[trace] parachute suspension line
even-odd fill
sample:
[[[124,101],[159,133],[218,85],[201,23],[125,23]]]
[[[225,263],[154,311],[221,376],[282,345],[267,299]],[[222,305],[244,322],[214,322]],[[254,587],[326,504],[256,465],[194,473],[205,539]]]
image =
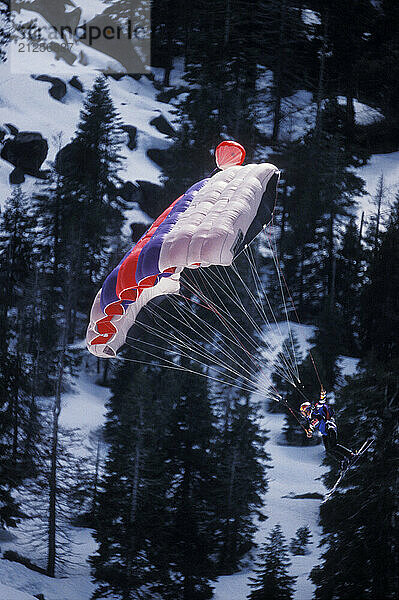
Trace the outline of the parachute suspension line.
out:
[[[187,282],[184,285],[198,297],[207,304],[203,306],[216,314],[216,315],[238,343],[243,350],[250,358],[252,362],[256,362],[261,370],[264,366],[248,351],[226,322],[226,320],[222,314],[223,311],[205,296],[203,292]],[[249,338],[247,332],[242,327],[225,308],[228,317],[232,319],[243,332],[248,339],[255,350],[257,350],[258,346],[254,344],[253,340]],[[273,385],[270,380],[268,387],[273,387],[275,395],[279,398],[281,397],[277,389]],[[187,299],[193,303],[200,304],[192,299],[191,299]],[[282,373],[282,378],[285,378],[285,373]],[[258,375],[255,371],[253,375]],[[240,361],[242,359],[238,357]]]
[[[295,377],[295,374],[289,363],[289,359],[290,357],[288,352],[288,357],[284,354],[282,354],[283,361],[285,368],[281,367],[280,375],[290,384],[294,385],[294,382],[292,378],[293,373]],[[261,329],[258,328],[259,333],[261,338],[265,343],[268,349],[270,356],[272,356],[274,348],[272,346],[265,338],[264,333]],[[271,327],[271,323],[265,314],[264,317],[264,322],[268,327],[270,332],[276,339],[276,344],[280,343],[278,339]],[[248,287],[237,271],[237,275],[241,280],[242,284],[247,291],[249,296],[255,304],[255,300]],[[279,371],[279,366],[274,360],[275,364],[276,371]],[[285,347],[284,341],[283,346]],[[278,330],[279,328],[277,324]]]
[[[223,324],[230,332],[233,337],[239,345],[250,358],[253,362],[254,361],[254,357],[252,355],[245,347],[239,339],[230,328],[224,317],[216,307],[208,302],[211,311],[215,314],[216,314]]]
[[[204,324],[213,336],[216,331],[204,321],[194,312],[179,304],[177,298],[171,296],[167,298],[172,302],[175,303],[181,317],[185,322],[188,328],[193,329],[192,324],[188,321],[188,317],[195,324],[194,316],[199,322]],[[241,364],[242,360],[233,350],[230,343],[229,350],[232,354],[229,353],[219,345],[215,344],[214,337],[207,337],[204,329],[205,335],[202,335],[197,331],[202,339],[208,344],[215,347],[218,352],[225,355],[232,363],[237,363],[237,358]],[[187,340],[185,346],[190,353],[195,343],[198,348],[197,353],[207,353],[206,358],[210,359],[211,363],[215,363],[215,354],[205,350],[205,348],[186,335],[172,325],[172,328],[176,330],[183,340]],[[176,316],[165,310],[161,306],[157,306],[157,311],[153,311],[154,320],[161,318],[167,326],[167,330],[160,334],[157,330],[153,331],[163,340],[166,338],[172,341],[170,331],[171,323],[162,318],[159,314],[160,310],[176,320]],[[238,376],[247,380],[253,386],[253,377],[257,375],[255,371],[250,371],[241,365],[242,373],[233,369],[226,364],[218,362],[222,368],[227,368]],[[225,337],[228,342],[235,342],[217,329],[220,336]],[[185,316],[182,311],[181,308],[185,308]],[[250,377],[244,376],[244,370]],[[234,354],[235,358],[231,355]]]
[[[268,349],[270,356],[273,352],[273,349],[270,343],[267,342],[264,337],[264,332],[259,327],[246,310],[238,293],[235,288],[234,284],[231,279],[230,275],[227,270],[225,271],[230,283],[230,287],[226,290],[235,291],[239,304],[231,294],[227,294],[238,308],[240,308],[252,325],[259,333]],[[286,360],[284,361],[288,372],[285,372],[282,368],[281,371],[277,363],[275,366],[281,377],[292,385],[295,385],[292,375],[295,377],[295,372],[291,369]],[[216,280],[216,278],[223,282],[226,287],[226,283],[221,276],[218,278],[216,274],[208,272],[210,277],[215,279],[211,282],[224,292],[225,290]],[[241,279],[242,284],[247,291],[252,301],[260,313],[255,297],[251,297],[251,291],[242,279],[237,271],[238,278]],[[254,345],[252,338],[250,341],[255,348],[258,349],[258,345]],[[270,324],[267,319],[267,316],[260,314],[265,320],[265,317],[270,327]],[[206,269],[202,269],[202,273],[205,278],[205,273]],[[242,329],[241,325],[236,321],[234,322]],[[237,270],[233,264],[233,270]],[[270,330],[273,335],[275,336],[274,332]],[[229,316],[235,320],[230,314]],[[226,311],[229,315],[227,308]],[[244,334],[248,337],[247,333]],[[220,297],[217,295],[220,301]]]
[[[169,349],[167,351],[175,354],[179,356],[183,356],[187,358],[192,358],[192,353],[198,354],[206,359],[212,358],[215,363],[215,359],[213,355],[207,355],[196,350],[192,348],[190,349],[190,353],[183,350],[182,351],[181,347],[177,350],[173,349]],[[133,348],[139,349],[145,353],[155,356],[154,354],[150,353],[145,349],[137,348],[138,345],[143,344],[156,348],[163,350],[165,350],[165,347],[153,343],[140,340],[137,345],[126,343]],[[216,361],[219,365],[235,374],[234,376],[224,373],[224,376],[235,380],[239,377],[243,378],[242,374],[235,372],[219,362],[220,361]],[[209,364],[202,361],[195,357],[194,356],[194,360],[203,366],[209,369]],[[167,360],[163,357],[159,357],[157,354],[158,360]],[[152,328],[149,328],[146,324],[145,329],[152,331]],[[250,384],[253,382],[250,379],[246,378]],[[181,345],[177,343],[178,348]],[[186,346],[181,346],[184,348]]]
[[[241,299],[232,281],[228,271],[225,271],[228,277],[230,282],[231,287],[226,289],[230,291],[234,290],[236,294],[238,302],[236,300],[231,294],[227,294],[232,301],[243,313],[255,330],[257,330],[260,336],[263,337],[263,333],[257,324],[248,312],[243,304]],[[228,309],[225,308],[226,313],[231,317],[243,333],[255,350],[256,352],[259,348],[259,344],[254,343],[253,339],[249,337],[247,332],[246,332],[241,324],[236,321],[233,316],[229,313]],[[222,288],[220,284],[216,281],[217,275],[216,276],[212,283],[224,292],[225,292],[225,288]],[[272,352],[272,348],[270,344],[267,344],[269,352]],[[226,282],[220,276],[219,280],[223,282],[226,286]],[[208,273],[211,277],[215,275],[215,273]],[[214,291],[220,300],[220,297],[214,289]],[[282,376],[284,379],[285,375],[283,372]],[[258,360],[258,364],[260,365]],[[204,275],[205,278],[205,272]]]
[[[281,338],[283,338],[281,330],[262,282],[257,271],[253,255],[252,246],[258,236],[256,236],[235,256],[234,261],[244,252],[250,266],[252,275],[259,293],[259,287],[255,280],[258,280],[263,291],[263,297],[265,298]],[[280,275],[281,275],[292,305],[298,324],[300,323],[293,299],[290,293],[284,274],[281,269],[277,256],[277,252],[271,248],[274,263],[278,273],[282,295],[284,301],[287,320],[287,324],[290,330],[289,318],[288,318],[284,293],[281,284]],[[283,401],[279,394],[279,401],[283,402],[304,431],[306,432],[306,429],[301,422],[293,409],[288,405],[287,401]],[[292,369],[288,366],[287,357],[291,360],[291,355],[284,341],[283,346],[288,356],[282,355],[283,359],[290,372]],[[300,384],[299,371],[294,345],[292,344],[293,351],[296,368],[295,370],[297,375],[296,379]],[[289,383],[294,386],[297,391],[308,401],[308,398],[293,380],[289,380]],[[310,356],[321,386],[323,388],[317,369],[312,356]],[[265,323],[269,326],[271,332],[271,325],[266,315]],[[275,362],[276,371],[279,372],[278,366]],[[267,225],[264,225],[263,230],[267,230]],[[233,261],[232,267],[236,270],[235,266]],[[271,224],[274,223],[272,219]],[[292,335],[291,340],[292,343]]]
[[[150,326],[149,324],[140,324],[163,341],[167,339],[173,343],[185,348],[191,353],[195,345],[199,350],[194,349],[197,354],[201,355],[205,358],[210,359],[212,363],[215,362],[215,354],[207,350],[174,326],[160,315],[159,311],[163,312],[168,316],[176,320],[176,316],[171,313],[160,306],[157,307],[157,311],[154,311],[148,304],[144,309],[151,313],[155,321],[159,327],[159,329]],[[219,346],[218,347],[212,339],[200,334],[205,343],[215,347],[220,354],[224,354],[231,362],[236,362],[233,356]],[[243,368],[248,374],[250,378],[244,376],[243,373],[240,373],[219,360],[220,366],[229,370],[239,377],[245,377],[252,385],[252,378],[256,372],[250,372]],[[179,310],[180,315],[188,327],[192,329],[191,325],[187,320],[181,310]],[[160,318],[164,322],[166,326],[160,334],[159,330],[160,328],[159,323]],[[181,340],[169,330],[174,329],[180,336]],[[187,316],[192,317],[194,313],[190,312]],[[172,296],[168,298],[173,302],[175,300]],[[238,357],[230,347],[230,351]],[[209,367],[205,362],[203,365]],[[177,305],[176,308],[183,308]],[[191,357],[188,353],[187,357]]]
[[[254,358],[250,352],[245,348],[240,340],[239,340],[226,321],[226,317],[230,318],[242,329],[241,325],[236,321],[226,308],[224,304],[221,300],[216,291],[215,292],[224,309],[224,313],[228,313],[223,317],[223,309],[215,305],[210,299],[205,296],[203,292],[192,285],[187,285],[187,282],[185,285],[201,299],[207,304],[207,308],[213,312],[219,319],[237,342],[242,349],[251,357],[251,361]],[[255,350],[257,347],[255,343],[249,338],[244,329],[244,333]]]
[[[298,365],[296,355],[293,337],[291,325],[289,319],[287,305],[283,285],[281,274],[281,268],[278,259],[277,253],[277,249],[272,247],[273,245],[270,233],[265,229],[267,236],[268,244],[272,254],[275,267],[277,272],[284,309],[285,314],[288,328],[290,341],[294,359],[295,365],[295,370],[298,382],[300,383],[300,378]]]
[[[304,431],[307,433],[307,429],[306,428],[300,420],[295,412],[289,405],[287,401],[285,401],[284,404],[285,405],[296,420]]]
[[[181,294],[179,295],[188,302],[190,302],[203,307],[213,312],[215,311],[213,309],[190,298]],[[216,330],[217,332],[228,340],[233,341],[234,344],[237,345],[235,340],[232,340],[223,334],[220,330]],[[197,314],[196,316],[199,320],[204,322],[206,325],[206,321],[201,319]],[[236,359],[241,360],[241,358],[234,352]],[[225,351],[226,356],[229,356],[233,361],[234,359],[230,356],[228,355],[227,351]],[[252,374],[253,375],[257,374],[255,369]],[[214,335],[215,331],[211,329],[211,330]],[[231,352],[231,347],[230,350]]]
[[[233,362],[237,362],[237,359],[242,362],[238,354],[230,347],[229,350],[233,353],[236,358],[232,356],[225,350],[223,352],[227,358],[228,358]],[[192,320],[193,314],[201,322],[205,324],[210,331],[213,336],[215,334],[215,330],[210,327],[206,322],[200,318],[197,314],[191,311],[187,314]],[[212,338],[213,337],[206,338],[203,336],[201,336],[205,342],[215,347],[217,351],[222,351],[221,346],[217,346]],[[256,370],[250,371],[241,365],[242,370],[246,372],[251,378],[256,375]],[[235,370],[227,366],[227,364],[223,364],[222,367],[228,368],[238,376],[242,377],[243,375]],[[229,341],[235,341],[230,338],[226,336],[219,330],[216,332]],[[187,297],[180,295],[181,297],[190,302],[198,303]],[[209,357],[214,361],[215,355],[209,352]],[[177,300],[173,299],[175,301],[177,309],[181,308],[181,305],[178,305]],[[179,311],[182,317],[185,318],[181,311]],[[189,322],[186,326],[190,327]]]
[[[278,258],[277,250],[275,254],[272,249],[272,254],[276,261],[276,268],[278,272],[281,276],[293,309],[298,324],[301,324],[292,295],[290,291],[285,277]],[[324,387],[319,374],[315,361],[312,354],[309,349],[309,355],[314,369],[318,380],[322,390],[324,389]]]
[[[243,303],[241,298],[232,280],[228,269],[224,269],[224,273],[228,279],[230,287],[227,285],[227,281],[223,278],[223,276],[215,272],[208,272],[207,275],[204,269],[203,275],[204,277],[208,276],[212,283],[217,286],[220,290],[228,296],[236,307],[244,314],[246,318],[256,331],[261,335],[262,331],[254,319],[247,310]],[[235,321],[246,334],[249,337],[242,326],[232,317]],[[216,266],[214,270],[218,270],[222,267]],[[217,293],[217,296],[220,300],[220,297]],[[253,345],[258,348],[257,344]],[[229,312],[227,308],[225,312]]]
[[[257,347],[253,340],[248,334],[240,323],[231,315],[223,302],[215,289],[213,291],[221,305],[222,305],[223,309],[219,307],[219,313],[224,311],[225,315],[230,317],[241,331],[244,336],[251,345],[252,345],[255,350]],[[193,293],[198,297],[203,300],[207,304],[203,306],[209,310],[213,309],[209,307],[213,302],[207,298],[202,291],[197,289],[194,285],[185,282],[185,286]],[[206,278],[205,274],[201,274],[203,277],[203,279]],[[223,290],[218,284],[216,284],[219,288]]]
[[[274,391],[275,399],[279,401],[281,398],[281,396],[276,388],[272,384],[271,382],[268,382],[268,385],[259,385],[259,380],[256,385],[256,388],[262,390],[263,388],[264,393],[270,393],[270,387],[272,387]],[[262,364],[258,361],[250,353],[249,355],[251,359],[256,361],[260,369],[262,369]],[[252,373],[252,377],[256,376],[260,373],[255,371]],[[195,302],[197,305],[198,303],[184,296],[183,297],[190,301]],[[240,344],[243,350],[248,353],[244,346]],[[241,367],[244,371],[249,372],[244,368],[241,364]],[[211,308],[205,307],[206,308],[213,311]],[[241,378],[243,374],[239,374]],[[237,358],[241,361],[240,357]],[[203,306],[205,305],[200,305]],[[252,384],[252,379],[251,382]]]
[[[210,306],[206,306],[200,303],[199,303],[192,299],[185,296],[181,295],[186,301],[202,306],[206,308],[215,314],[221,321],[228,331],[232,333],[226,324],[222,316],[217,314],[215,309]],[[228,337],[218,330],[216,331],[228,339],[233,342],[233,344],[242,349],[243,347],[241,343],[235,335],[232,339]],[[241,357],[234,352],[233,352],[237,360],[242,361]],[[196,313],[196,317],[206,325],[209,327],[206,323],[206,321],[201,319]],[[249,357],[253,358],[251,354],[249,353]],[[256,374],[255,369],[252,375]],[[215,333],[215,331],[211,329],[212,333]],[[247,354],[248,351],[244,348]],[[232,351],[231,347],[229,351]],[[233,361],[232,357],[230,357]]]
[[[230,275],[227,270],[226,273],[230,283],[230,290],[234,290],[237,298],[238,302],[229,294],[228,294],[231,299],[236,306],[240,308],[254,328],[257,330],[260,336],[264,341],[270,353],[272,353],[273,349],[270,343],[265,340],[263,331],[259,327],[248,312],[243,304],[241,299],[231,279]],[[243,282],[245,289],[249,292],[249,296],[251,300],[255,305],[259,313],[259,308],[254,298],[250,296],[250,291],[247,285]],[[218,287],[223,291],[225,290],[216,282],[215,282]],[[258,349],[259,345],[255,345],[256,349]],[[267,320],[266,314],[263,318]],[[273,331],[271,330],[271,334],[275,335]],[[285,378],[284,373],[281,377]],[[233,272],[235,268],[233,265]],[[236,274],[240,277],[239,273]],[[288,378],[287,381],[291,382]],[[221,280],[223,278],[218,278]]]
[[[193,286],[186,283],[186,287],[195,293],[199,297],[205,301],[209,306],[204,306],[213,312],[217,311],[215,305],[204,295],[202,291],[198,290]],[[251,338],[249,338],[247,333],[244,329],[225,308],[227,315],[236,323],[239,328],[243,330],[244,335],[248,338],[252,346],[253,346],[256,351],[258,347]],[[255,359],[242,344],[228,326],[224,318],[220,315],[222,322],[229,330],[244,350],[254,362]],[[263,333],[247,312],[241,301],[239,306],[235,301],[234,303],[245,312],[244,313],[257,329],[262,336]],[[290,383],[294,383],[289,379],[288,379],[285,372],[281,372],[281,377]],[[224,306],[220,298],[215,290],[213,291]],[[260,362],[256,361],[260,368],[263,368]],[[213,282],[221,289],[223,290],[217,282]],[[276,394],[280,397],[279,393],[274,387]],[[218,313],[222,312],[220,307]],[[204,269],[202,272],[205,278]],[[272,386],[271,381],[269,386]],[[233,301],[235,300],[230,296]]]
[[[289,348],[287,346],[281,331],[280,326],[277,320],[266,292],[254,265],[254,258],[250,255],[248,250],[245,254],[249,264],[254,281],[258,280],[262,288],[263,292],[263,297],[265,298],[272,315],[281,339],[282,341],[282,348],[286,353],[282,352],[281,355],[283,361],[291,375],[292,379],[290,381],[291,385],[295,385],[294,379],[296,378],[296,374],[291,355]],[[266,316],[267,324],[272,332],[271,324]]]
[[[238,271],[235,265],[233,265],[233,269],[239,279],[246,290],[249,296],[254,303],[256,305],[261,316],[263,316],[264,323],[268,326],[270,332],[275,336],[271,327],[271,324],[262,306],[263,315],[262,314],[257,305],[256,300],[248,286],[244,281]],[[284,347],[288,355],[282,354],[284,363],[285,363],[287,370],[287,378],[289,373],[291,377],[286,380],[293,385],[295,385],[294,381],[291,378],[296,376],[294,366],[290,365],[291,357],[289,352],[286,347],[283,341],[283,349]],[[274,322],[275,322],[281,338],[283,338],[280,328],[273,310],[269,300],[265,293],[265,297],[269,308],[273,317]],[[264,339],[264,332],[260,330],[261,337]],[[277,337],[277,344],[279,341]]]
[[[180,348],[182,346],[187,349],[187,352],[183,352],[179,349],[180,350],[168,350],[169,352],[173,352],[176,354],[185,356],[192,359],[193,345],[191,342],[190,346],[182,344],[180,344]],[[173,338],[163,335],[159,334],[156,329],[146,324],[140,323],[143,328],[160,337],[162,341],[165,341],[165,338],[172,342],[176,344]],[[234,382],[238,378],[246,379],[251,386],[252,384],[252,380],[233,370],[228,369],[234,373]],[[144,344],[158,348],[164,351],[166,346],[160,346],[153,343],[147,342],[140,340],[136,343],[137,345]],[[145,349],[139,348],[151,356],[155,357],[159,360],[163,360],[169,363],[173,362],[163,357],[152,353]],[[209,353],[202,353],[204,357],[212,360],[212,363],[215,362],[215,358],[213,354]],[[209,368],[209,364],[201,361],[195,358],[196,362],[200,363],[207,368]],[[223,374],[230,379],[233,379],[233,376],[227,374]],[[194,350],[195,353],[201,355],[201,351]],[[132,347],[138,347],[131,344],[128,344]],[[226,365],[219,363],[224,368]],[[225,381],[226,384],[232,382],[228,381]]]
[[[291,304],[292,304],[295,316],[297,320],[298,324],[300,324],[300,322],[298,314],[291,294],[287,283],[283,273],[282,274],[283,278],[286,289],[290,299]],[[316,374],[322,390],[324,390],[325,389],[321,380],[316,364],[311,351],[309,349],[309,355]]]
[[[173,370],[177,370],[191,373],[197,375],[199,375],[227,386],[236,388],[241,390],[244,389],[244,390],[252,393],[258,391],[255,389],[246,389],[241,385],[233,384],[198,371],[177,365],[168,360],[167,362],[170,362],[170,365],[158,365],[162,368],[168,368]],[[154,366],[153,363],[124,357],[117,355],[115,358],[119,360]],[[152,356],[159,361],[159,357],[155,355]]]
[[[263,291],[263,297],[265,298],[280,336],[280,339],[282,339],[282,346],[286,354],[282,353],[282,357],[285,364],[292,377],[296,379],[296,371],[293,363],[291,354],[286,344],[278,322],[266,292],[255,267],[253,258],[249,254],[249,252],[245,252],[245,255],[250,267],[253,278],[256,283],[256,279],[258,279]],[[271,324],[265,313],[265,321],[271,331]],[[294,379],[288,381],[293,385],[295,385]]]

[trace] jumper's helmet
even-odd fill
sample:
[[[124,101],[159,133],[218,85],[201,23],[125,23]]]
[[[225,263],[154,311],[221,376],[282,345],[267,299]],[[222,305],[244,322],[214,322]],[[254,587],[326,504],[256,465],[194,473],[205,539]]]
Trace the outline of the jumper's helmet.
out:
[[[327,394],[325,390],[323,388],[320,393],[320,400],[322,401],[326,401]]]
[[[312,410],[311,403],[309,402],[304,402],[300,407],[300,411],[301,413],[305,418],[310,416]]]

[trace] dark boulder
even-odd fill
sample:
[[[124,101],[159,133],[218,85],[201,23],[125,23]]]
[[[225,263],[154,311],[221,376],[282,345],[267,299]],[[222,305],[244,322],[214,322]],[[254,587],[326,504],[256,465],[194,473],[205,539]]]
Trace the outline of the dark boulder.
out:
[[[149,227],[147,224],[141,223],[133,223],[130,225],[131,233],[131,238],[134,243],[136,243],[142,236],[148,228]]]
[[[122,125],[121,127],[123,131],[127,132],[129,140],[127,145],[130,150],[135,150],[137,146],[137,129],[135,126],[131,125]]]
[[[139,190],[135,199],[138,203],[141,209],[153,219],[156,219],[171,203],[170,195],[166,192],[164,187],[147,181],[136,181],[139,186]]]
[[[16,126],[10,123],[4,123],[4,124],[8,129],[11,134],[12,135],[14,136],[18,134],[19,130]]]
[[[47,140],[43,138],[41,134],[36,132],[20,132],[12,139],[6,140],[0,154],[1,158],[18,167],[26,174],[37,176],[41,166],[46,158],[48,153],[48,145]]]
[[[76,75],[69,80],[69,84],[76,89],[81,92],[84,92],[84,88],[83,85]]]
[[[135,184],[130,181],[123,182],[122,188],[119,188],[117,193],[119,197],[120,197],[125,201],[129,203],[132,202],[139,202],[139,196],[141,192],[139,185]]]
[[[170,137],[174,137],[176,135],[176,131],[175,130],[172,126],[162,114],[160,114],[160,115],[154,118],[150,121],[150,125],[154,126],[159,132],[166,135]]]
[[[49,90],[49,94],[55,99],[59,101],[63,99],[67,92],[67,87],[64,81],[58,78],[45,75],[37,75],[39,76],[34,75],[33,78],[39,81],[43,81],[48,82],[52,84],[52,86]]]
[[[84,147],[78,141],[73,141],[62,148],[57,154],[55,160],[55,167],[58,173],[64,176],[74,176],[78,173],[84,174],[87,173],[92,173],[96,168],[96,153]]]
[[[163,168],[167,166],[169,151],[167,150],[153,149],[149,149],[146,154],[149,158],[159,166]]]
[[[16,167],[10,174],[9,176],[9,180],[10,184],[18,185],[23,183],[25,180],[24,172],[23,171],[20,167]]]

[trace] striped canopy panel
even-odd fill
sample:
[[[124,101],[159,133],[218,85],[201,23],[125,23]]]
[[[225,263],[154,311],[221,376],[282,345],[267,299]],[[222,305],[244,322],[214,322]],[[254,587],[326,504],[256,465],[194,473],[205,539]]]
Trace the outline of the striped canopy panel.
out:
[[[258,234],[264,224],[270,221],[275,203],[279,172],[273,164],[263,163],[230,167],[195,184],[166,209],[122,259],[106,279],[92,306],[86,341],[89,351],[99,357],[114,357],[122,345],[140,310],[152,299],[167,294],[179,293],[179,277],[182,269],[220,265],[229,266],[239,251]]]

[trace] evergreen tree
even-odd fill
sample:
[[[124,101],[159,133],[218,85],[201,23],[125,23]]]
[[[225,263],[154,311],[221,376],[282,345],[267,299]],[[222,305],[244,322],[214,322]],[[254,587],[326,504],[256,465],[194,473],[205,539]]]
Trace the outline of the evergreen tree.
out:
[[[255,515],[261,520],[265,519],[262,513],[262,495],[267,489],[267,481],[265,475],[265,463],[271,459],[263,448],[267,440],[266,433],[261,431],[258,421],[258,408],[248,394],[235,389],[223,388],[216,394],[215,409],[219,422],[215,448],[217,468],[214,494],[218,533],[216,540],[219,547],[217,555],[218,571],[223,574],[234,572],[239,566],[239,561],[254,545],[253,537],[256,529],[253,520]]]
[[[10,19],[9,21],[10,13],[8,3],[2,1],[0,4],[0,62],[4,62],[6,60],[7,52],[7,46],[9,42],[10,34]]]
[[[361,299],[362,346],[364,354],[374,354],[380,361],[389,360],[398,355],[398,340],[397,336],[399,312],[398,298],[399,278],[398,262],[399,254],[399,199],[397,199],[392,209],[387,229],[381,236],[380,245],[368,268],[366,275],[366,284],[363,289]]]
[[[337,491],[328,502],[321,506],[321,519],[324,549],[322,566],[312,569],[311,578],[317,587],[315,597],[319,600],[324,600],[361,598],[367,600],[392,599],[396,597],[398,586],[397,567],[397,549],[398,529],[396,518],[398,507],[397,493],[398,475],[395,465],[395,447],[398,442],[398,431],[397,400],[398,392],[397,359],[390,364],[382,365],[367,363],[340,391],[337,397],[340,425],[345,439],[357,440],[359,445],[370,436],[374,438],[373,446],[341,483],[342,492]]]
[[[73,564],[74,546],[75,541],[71,531],[71,525],[79,510],[79,498],[76,497],[74,483],[81,474],[81,458],[77,457],[83,441],[77,431],[59,428],[57,434],[57,448],[54,454],[54,422],[52,402],[43,402],[40,413],[42,438],[35,446],[36,466],[34,473],[28,473],[25,480],[19,490],[22,508],[27,518],[19,527],[25,538],[24,552],[34,557],[36,564],[45,569],[47,575],[51,577],[62,574]],[[53,481],[54,473],[53,458],[57,461],[55,487]]]
[[[68,172],[58,161],[49,179],[35,196],[35,202],[37,218],[42,228],[40,237],[41,255],[48,272],[50,262],[53,268],[49,274],[54,291],[67,284],[69,273],[73,273],[70,303],[68,340],[73,341],[77,331],[85,327],[87,323],[79,322],[79,312],[86,314],[89,297],[92,298],[99,281],[106,273],[105,268],[108,264],[106,248],[118,237],[123,220],[117,193],[120,178],[118,174],[122,161],[119,151],[121,143],[120,121],[112,102],[108,86],[104,78],[100,76],[95,82],[84,103],[75,137],[70,145],[75,162]]]
[[[15,516],[22,516],[9,492],[21,483],[28,473],[33,475],[35,466],[34,447],[40,434],[40,421],[30,381],[32,358],[29,353],[29,339],[26,328],[31,300],[25,293],[25,287],[32,265],[34,254],[34,222],[28,207],[28,200],[17,186],[7,202],[0,223],[0,401],[2,417],[0,436],[1,455],[0,466],[3,474],[1,492],[3,497],[2,522],[8,524],[15,524]]]
[[[308,546],[311,542],[312,535],[310,530],[308,526],[304,526],[297,529],[296,536],[291,539],[290,548],[291,553],[295,555],[304,555],[309,554]]]
[[[166,583],[162,582],[155,588],[165,599],[188,600],[204,600],[212,598],[212,589],[210,585],[213,569],[211,557],[215,550],[214,532],[216,523],[213,513],[215,477],[214,455],[212,451],[212,445],[214,438],[214,418],[212,414],[206,382],[196,375],[183,372],[175,385],[176,395],[170,395],[172,405],[169,416],[166,445],[170,486],[166,493],[168,498],[167,510],[169,515],[164,532],[166,544],[162,547],[165,554],[163,563],[170,573],[170,579]]]
[[[311,55],[312,51],[311,45],[307,43],[310,28],[306,26],[301,13],[295,0],[268,0],[258,2],[258,18],[261,19],[263,34],[259,41],[262,51],[259,58],[262,64],[269,68],[273,74],[273,85],[271,90],[273,111],[273,129],[271,139],[274,143],[278,142],[281,122],[284,117],[282,106],[283,98],[291,95],[298,86],[303,88],[310,84],[311,76],[314,65]],[[302,68],[298,69],[300,63]],[[298,62],[298,57],[302,58]]]
[[[397,444],[398,432],[397,400],[399,385],[397,374],[398,370],[399,351],[395,329],[399,313],[397,298],[398,278],[397,260],[399,211],[397,202],[393,208],[387,230],[381,236],[380,244],[366,273],[367,281],[362,293],[361,313],[363,337],[363,360],[359,371],[338,394],[337,403],[343,437],[361,442],[371,436],[374,440],[370,449],[364,457],[342,482],[343,493],[336,493],[322,509],[321,518],[326,549],[323,555],[323,565],[312,570],[312,579],[317,586],[316,598],[322,600],[337,598],[348,599],[355,597],[373,600],[394,598],[397,594],[398,584],[396,564],[398,531],[395,515],[398,509],[397,496],[394,491],[398,484],[398,477],[394,462],[394,449]],[[347,518],[342,520],[341,514],[346,514]]]
[[[161,413],[156,401],[153,378],[158,376],[157,369],[133,368],[129,362],[120,371],[112,386],[113,395],[109,402],[107,420],[105,428],[105,440],[110,446],[104,469],[104,475],[99,494],[95,527],[95,538],[99,544],[97,552],[90,558],[94,580],[99,584],[92,598],[105,597],[111,593],[124,600],[142,598],[142,587],[153,581],[153,564],[150,560],[151,545],[156,542],[153,537],[155,524],[165,515],[161,507],[157,506],[157,498],[160,503],[165,494],[165,489],[155,489],[158,482],[153,470],[149,471],[149,461],[157,458],[161,461],[164,456],[158,440],[160,424],[156,420]],[[160,463],[152,468],[160,469]],[[151,484],[151,476],[156,480]]]
[[[279,524],[277,524],[268,536],[268,540],[264,545],[259,555],[255,571],[256,575],[250,578],[250,585],[253,589],[248,596],[249,600],[292,600],[294,592],[294,585],[296,578],[288,575],[288,569],[291,563],[288,558],[288,551],[283,533]]]
[[[285,405],[294,406],[296,409],[298,392],[296,387],[297,381],[296,382],[297,375],[296,370],[302,362],[302,356],[299,343],[294,331],[283,341],[282,347],[282,351],[278,353],[274,365],[275,369],[272,374],[272,380],[274,385],[283,398],[282,402],[270,401],[268,407],[268,412],[281,412],[286,413],[287,409]]]
[[[21,301],[23,285],[32,268],[34,258],[33,254],[34,244],[34,229],[35,221],[29,209],[28,200],[18,185],[8,200],[2,217],[0,241],[1,246],[1,294],[0,298],[1,320],[1,343],[3,348],[10,334],[16,335],[18,328],[15,317],[10,320],[9,309],[21,307]]]
[[[321,385],[327,390],[333,390],[339,379],[340,370],[338,358],[342,351],[342,327],[339,313],[327,304],[318,319],[317,328],[313,337],[310,341],[313,345],[311,351],[313,359],[312,364],[314,367],[314,381],[317,379],[319,390]]]
[[[355,124],[354,100],[357,96],[359,85],[359,80],[362,76],[360,67],[363,63],[364,57],[369,52],[370,41],[367,35],[374,26],[374,22],[378,17],[378,10],[374,3],[369,0],[357,0],[350,3],[340,0],[332,7],[328,0],[310,0],[309,6],[317,11],[321,22],[319,26],[320,34],[326,38],[327,47],[329,51],[325,60],[325,77],[327,84],[327,94],[335,93],[346,97],[345,114],[345,136],[350,141],[354,134]],[[344,33],[342,26],[343,21],[349,25]]]
[[[355,219],[351,218],[348,223],[345,230],[342,235],[341,243],[337,253],[336,284],[336,301],[342,321],[342,341],[344,354],[354,356],[359,353],[360,314],[359,313],[360,296],[362,287],[364,270],[364,251],[361,244],[360,235]]]
[[[284,152],[271,158],[285,170],[284,178],[290,191],[285,200],[285,231],[281,246],[282,266],[297,309],[301,319],[312,318],[320,312],[324,300],[329,297],[331,305],[335,304],[336,279],[337,227],[340,220],[347,215],[348,208],[353,204],[353,197],[362,194],[363,181],[354,174],[350,167],[358,163],[356,158],[350,153],[345,152],[344,143],[342,110],[335,99],[324,104],[322,111],[323,125],[321,130],[314,129],[297,142],[290,143]]]

